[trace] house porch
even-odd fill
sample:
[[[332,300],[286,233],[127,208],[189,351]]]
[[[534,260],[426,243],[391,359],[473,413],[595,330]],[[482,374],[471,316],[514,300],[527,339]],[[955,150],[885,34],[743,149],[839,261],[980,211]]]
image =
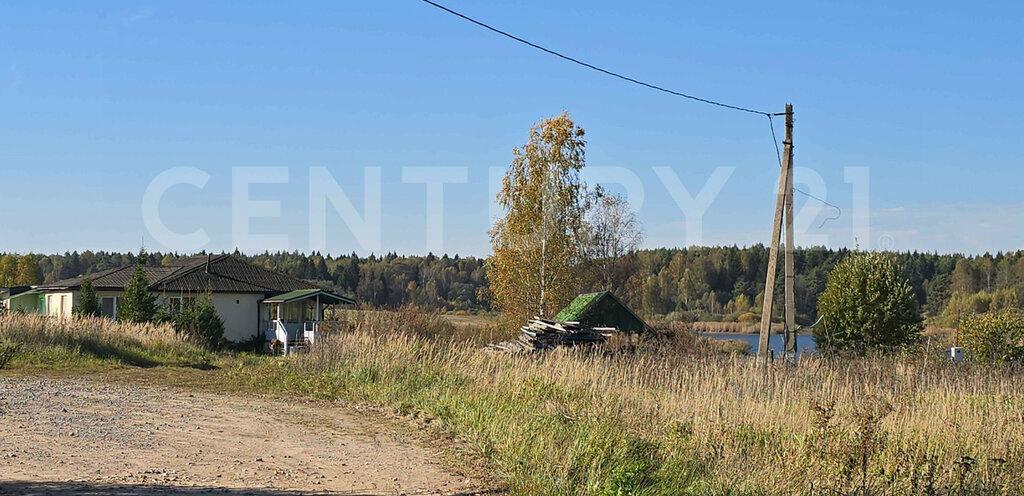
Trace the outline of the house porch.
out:
[[[261,302],[261,327],[269,350],[274,351],[278,350],[286,354],[302,349],[316,342],[320,324],[323,320],[324,313],[329,306],[339,304],[354,304],[353,300],[326,291],[313,289],[293,291],[265,299]]]

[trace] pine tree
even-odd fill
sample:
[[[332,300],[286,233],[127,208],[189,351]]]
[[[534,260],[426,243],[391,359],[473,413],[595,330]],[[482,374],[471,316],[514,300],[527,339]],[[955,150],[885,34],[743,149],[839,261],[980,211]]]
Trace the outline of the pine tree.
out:
[[[156,295],[149,291],[149,282],[144,269],[148,259],[145,249],[141,249],[139,254],[136,258],[136,265],[135,270],[119,302],[118,309],[118,320],[141,323],[152,321],[156,314]]]
[[[217,347],[222,342],[224,329],[223,321],[218,315],[212,301],[212,297],[208,292],[186,306],[175,316],[174,325],[176,331],[195,343],[211,348]]]
[[[316,280],[331,280],[330,272],[328,270],[325,260],[322,257],[318,256],[316,258],[314,271]]]
[[[82,316],[99,316],[101,311],[99,301],[91,282],[91,278],[86,277],[81,281],[79,295],[79,301],[74,310],[74,314]]]
[[[63,264],[61,264],[59,273],[55,275],[54,279],[70,279],[86,272],[82,269],[80,257],[76,250],[66,257],[66,259]]]

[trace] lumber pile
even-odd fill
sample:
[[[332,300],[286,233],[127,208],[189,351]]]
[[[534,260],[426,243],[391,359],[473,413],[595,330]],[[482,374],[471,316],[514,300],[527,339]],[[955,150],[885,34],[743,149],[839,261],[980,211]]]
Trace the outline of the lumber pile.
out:
[[[536,317],[520,328],[521,333],[515,341],[507,341],[488,345],[486,349],[490,351],[515,353],[530,352],[558,347],[568,347],[594,344],[604,342],[610,334],[617,331],[615,328],[597,327],[583,327],[577,322],[557,322]]]

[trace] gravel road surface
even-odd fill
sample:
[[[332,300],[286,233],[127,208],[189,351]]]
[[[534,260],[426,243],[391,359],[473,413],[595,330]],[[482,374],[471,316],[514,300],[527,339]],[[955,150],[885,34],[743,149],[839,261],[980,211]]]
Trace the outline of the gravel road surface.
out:
[[[164,494],[198,495],[219,494],[267,496],[301,494],[389,495],[394,494],[479,494],[480,483],[445,467],[439,454],[423,446],[418,440],[338,407],[329,407],[278,400],[206,393],[189,393],[167,388],[121,386],[79,379],[35,378],[0,378],[0,494],[117,495]]]

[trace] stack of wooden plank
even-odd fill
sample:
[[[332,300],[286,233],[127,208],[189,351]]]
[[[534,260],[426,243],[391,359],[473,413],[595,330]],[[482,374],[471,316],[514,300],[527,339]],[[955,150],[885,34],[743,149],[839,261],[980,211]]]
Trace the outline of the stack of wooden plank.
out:
[[[521,327],[521,333],[516,341],[509,341],[487,345],[487,349],[491,351],[508,352],[529,352],[557,347],[563,347],[587,345],[604,342],[611,333],[616,332],[615,328],[598,327],[594,328],[584,327],[577,322],[557,322],[536,317]]]

